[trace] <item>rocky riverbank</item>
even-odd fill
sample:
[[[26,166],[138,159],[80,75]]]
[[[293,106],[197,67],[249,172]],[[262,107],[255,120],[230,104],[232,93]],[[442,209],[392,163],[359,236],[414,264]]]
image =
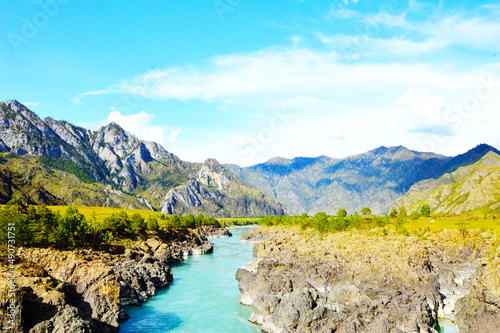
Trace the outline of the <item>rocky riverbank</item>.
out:
[[[297,228],[270,227],[254,229],[241,238],[247,241],[254,241],[254,260],[239,269],[236,275],[239,282],[241,303],[253,306],[253,313],[249,321],[261,324],[264,332],[418,332],[438,332],[433,328],[438,317],[447,318],[456,322],[460,332],[500,332],[500,290],[498,249],[493,255],[486,239],[474,245],[461,241],[459,231],[447,231],[418,238],[390,234],[385,236],[366,233],[338,233],[320,236],[310,230],[302,231]]]
[[[19,249],[15,270],[18,275],[16,279],[17,284],[15,329],[8,332],[119,332],[119,321],[129,318],[124,309],[126,305],[140,304],[156,294],[157,289],[166,287],[173,281],[170,266],[181,261],[190,254],[203,254],[212,252],[213,244],[207,239],[231,235],[225,228],[205,227],[200,229],[183,229],[160,233],[156,236],[129,246],[109,246],[99,251],[89,250],[57,251],[49,249],[27,248]],[[12,326],[8,324],[7,310],[8,304],[6,281],[9,274],[5,261],[0,268],[1,279],[0,294],[0,328],[7,331]]]

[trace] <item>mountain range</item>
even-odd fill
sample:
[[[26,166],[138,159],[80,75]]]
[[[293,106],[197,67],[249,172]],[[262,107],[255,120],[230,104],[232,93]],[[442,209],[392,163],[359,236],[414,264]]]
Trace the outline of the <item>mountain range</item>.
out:
[[[301,157],[292,159],[274,158],[265,163],[243,168],[233,165],[226,165],[227,168],[255,187],[277,198],[292,214],[297,215],[307,212],[310,216],[320,211],[335,215],[339,208],[344,208],[349,212],[359,211],[364,207],[369,207],[374,214],[386,214],[399,197],[403,195],[417,182],[431,178],[438,178],[444,174],[453,172],[461,167],[475,163],[490,151],[500,153],[496,149],[485,144],[481,144],[465,153],[454,157],[448,157],[437,154],[412,151],[402,146],[394,147],[380,147],[365,153],[341,159],[336,159],[324,156],[313,158],[305,158]]]
[[[113,122],[94,131],[49,118],[42,119],[19,102],[12,100],[0,103],[0,176],[0,204],[17,196],[27,202],[59,205],[70,204],[159,210],[166,214],[201,213],[216,217],[280,215],[325,212],[331,216],[344,207],[350,214],[368,206],[374,214],[385,214],[393,207],[404,205],[414,209],[423,203],[432,202],[431,209],[442,212],[461,212],[477,208],[479,204],[456,205],[451,208],[442,204],[452,199],[443,196],[433,201],[442,185],[450,186],[451,182],[459,182],[471,176],[476,180],[478,168],[497,167],[494,156],[500,151],[483,143],[463,154],[451,157],[428,152],[412,151],[403,146],[378,148],[364,153],[340,159],[323,156],[313,158],[299,157],[291,159],[276,157],[264,163],[244,168],[233,164],[222,165],[214,159],[208,159],[203,163],[190,163],[182,160],[157,143],[138,139]],[[481,205],[493,208],[498,198],[493,194],[481,198]],[[471,187],[461,187],[456,193],[470,193]],[[492,183],[498,174],[492,171],[490,177]],[[486,184],[480,182],[475,185],[480,187]]]
[[[238,177],[230,173],[216,161],[209,159],[202,164],[185,162],[156,143],[140,140],[116,124],[111,123],[94,132],[68,123],[47,118],[43,120],[19,102],[12,100],[0,103],[0,151],[5,152],[0,162],[0,199],[5,202],[14,197],[19,197],[30,203],[59,204],[71,204],[159,210],[167,214],[200,213],[216,217],[277,215],[285,215],[284,207],[272,197],[251,187]]]

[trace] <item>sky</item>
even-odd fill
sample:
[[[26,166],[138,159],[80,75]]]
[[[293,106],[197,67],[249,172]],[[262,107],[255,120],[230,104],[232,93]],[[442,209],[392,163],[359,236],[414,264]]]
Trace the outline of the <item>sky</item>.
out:
[[[0,3],[0,100],[18,100],[40,116],[63,120],[95,131],[112,120],[140,139],[156,141],[185,161],[201,162],[208,158],[244,166],[261,163],[273,157],[328,156],[341,158],[384,146],[402,146],[419,151],[430,151],[450,156],[462,153],[483,142],[500,148],[500,49],[500,3],[484,1],[397,1],[351,0],[329,1],[298,0],[264,1],[258,0],[140,1],[18,0]]]

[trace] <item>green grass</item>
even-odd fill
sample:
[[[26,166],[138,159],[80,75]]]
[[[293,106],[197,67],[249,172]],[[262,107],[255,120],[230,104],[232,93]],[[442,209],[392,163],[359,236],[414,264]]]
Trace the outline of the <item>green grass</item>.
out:
[[[110,216],[114,213],[118,213],[124,210],[129,215],[137,213],[144,217],[146,219],[150,216],[154,216],[158,217],[163,213],[149,210],[132,210],[120,208],[98,207],[76,206],[79,212],[85,216],[87,220],[92,221],[94,214],[97,222],[102,222],[106,217]],[[68,206],[49,206],[48,208],[55,212],[60,212],[61,214],[65,212]]]
[[[157,211],[145,210],[132,210],[120,208],[100,207],[96,207],[76,206],[80,213],[84,215],[88,219],[86,220],[92,221],[95,215],[96,222],[102,222],[106,217],[110,216],[114,213],[118,213],[121,211],[125,211],[129,215],[137,213],[146,219],[151,216],[155,216],[158,218],[162,213]],[[262,218],[258,217],[238,217],[236,218],[217,218],[221,225],[228,226],[245,225],[254,224],[258,224]],[[65,212],[68,206],[49,206],[49,208],[55,212],[60,212],[61,214]]]
[[[237,218],[217,218],[221,225],[226,226],[251,225],[254,224],[258,224],[261,220],[263,218],[257,217],[239,217]]]
[[[463,214],[459,215],[434,215],[428,218],[421,217],[417,220],[410,220],[404,223],[404,227],[410,231],[415,231],[423,228],[427,228],[433,232],[439,232],[446,229],[451,230],[457,229],[458,230],[463,226],[470,230],[483,231],[491,231],[500,234],[500,216],[496,215],[486,215],[488,216],[480,215]]]

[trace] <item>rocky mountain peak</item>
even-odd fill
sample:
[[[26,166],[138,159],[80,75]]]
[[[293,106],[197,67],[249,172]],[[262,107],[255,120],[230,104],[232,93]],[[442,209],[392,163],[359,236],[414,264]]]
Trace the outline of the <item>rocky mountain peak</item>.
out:
[[[479,167],[482,166],[500,166],[500,155],[493,150],[491,150],[486,153],[475,165]]]
[[[203,165],[210,169],[211,171],[220,173],[224,173],[225,171],[224,167],[215,159],[209,158],[204,161]]]
[[[381,146],[377,148],[369,151],[368,153],[370,153],[376,155],[382,155],[387,152],[388,148],[384,146]]]
[[[17,111],[22,108],[25,108],[25,106],[23,105],[18,101],[14,99],[12,100],[11,100],[3,102],[4,103],[12,109],[12,110]]]
[[[495,152],[496,154],[500,154],[500,151],[493,147],[487,144],[481,143],[483,144],[480,144],[468,151],[466,154],[471,155],[477,154],[480,155],[484,155],[490,152]]]
[[[148,150],[151,157],[152,158],[159,161],[169,159],[175,158],[177,157],[173,154],[169,152],[161,145],[155,142],[151,141],[144,141],[143,143],[146,149]]]
[[[288,165],[292,163],[293,162],[289,159],[281,157],[273,157],[264,164],[277,165]]]
[[[393,147],[389,147],[387,151],[382,155],[385,157],[390,157],[390,158],[402,160],[411,159],[415,158],[417,155],[416,153],[403,146],[395,146]]]
[[[104,141],[104,143],[111,144],[116,144],[120,142],[127,141],[133,137],[135,139],[132,135],[128,133],[121,127],[117,123],[112,122],[102,127],[98,130],[97,135],[101,137]]]
[[[197,175],[197,180],[201,183],[207,186],[216,186],[220,189],[228,188],[231,176],[227,170],[215,159],[207,159],[202,166]]]

